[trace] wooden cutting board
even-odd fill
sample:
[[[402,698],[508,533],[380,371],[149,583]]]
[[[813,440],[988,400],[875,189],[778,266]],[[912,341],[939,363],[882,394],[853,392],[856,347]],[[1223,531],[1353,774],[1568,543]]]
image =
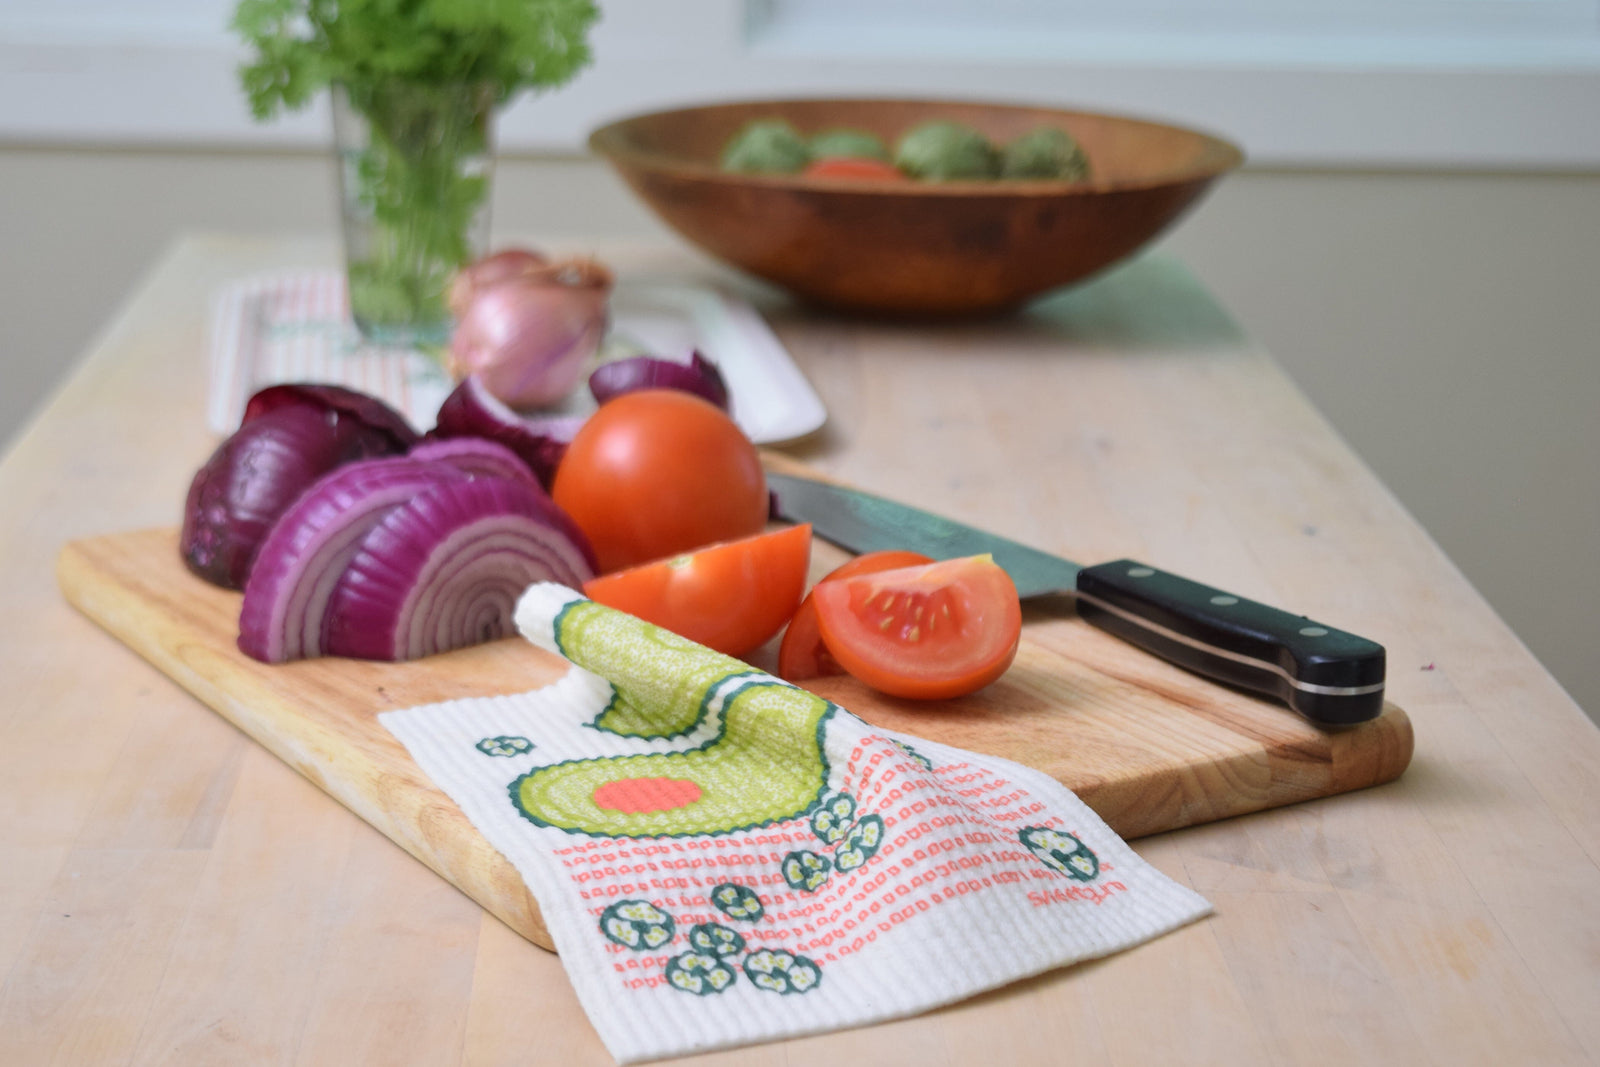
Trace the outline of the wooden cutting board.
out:
[[[819,680],[815,690],[874,724],[1034,766],[1062,781],[1127,839],[1382,783],[1398,776],[1411,760],[1412,730],[1404,711],[1390,704],[1375,721],[1340,732],[1323,732],[1285,709],[1195,678],[1086,625],[1063,606],[1028,612],[1018,661],[999,682],[968,698],[931,705],[882,698],[846,678]],[[516,638],[399,665],[327,658],[267,667],[235,648],[240,595],[210,586],[187,572],[179,558],[176,529],[158,529],[108,535],[69,543],[58,558],[58,581],[71,604],[532,942],[553,948],[534,899],[508,861],[490,847],[451,800],[431,783],[375,717],[382,711],[462,697],[520,692],[550,683],[566,670],[565,662]],[[823,574],[845,557],[818,541],[812,576]],[[752,660],[771,670],[771,645]]]

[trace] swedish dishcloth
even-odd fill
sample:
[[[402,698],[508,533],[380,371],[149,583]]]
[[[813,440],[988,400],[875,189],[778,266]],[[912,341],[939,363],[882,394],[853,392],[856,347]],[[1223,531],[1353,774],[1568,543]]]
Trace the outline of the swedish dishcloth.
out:
[[[813,694],[555,585],[528,589],[517,607],[517,626],[528,639],[574,664],[561,681],[528,693],[453,701],[387,713],[379,718],[492,845],[510,860],[534,894],[582,1005],[608,1049],[623,1064],[864,1024],[918,1013],[1056,967],[1125,949],[1207,914],[1208,902],[1143,862],[1089,808],[1055,780],[1020,765],[877,728]]]

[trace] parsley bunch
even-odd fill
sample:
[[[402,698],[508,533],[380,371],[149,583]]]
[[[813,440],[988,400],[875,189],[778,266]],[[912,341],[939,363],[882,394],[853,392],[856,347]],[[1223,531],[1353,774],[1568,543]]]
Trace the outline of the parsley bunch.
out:
[[[367,336],[384,341],[439,343],[451,328],[444,295],[451,275],[472,253],[471,231],[487,199],[488,116],[521,90],[551,88],[570,80],[591,58],[586,37],[598,13],[593,0],[238,0],[232,25],[255,53],[239,74],[254,115],[264,121],[283,109],[298,110],[323,88],[334,87],[363,124],[358,151],[344,162],[347,221],[371,229],[347,247],[351,311]]]
[[[502,103],[521,90],[555,87],[567,82],[591,60],[586,34],[599,14],[593,0],[239,0],[231,24],[256,55],[239,73],[255,117],[268,119],[281,108],[298,109],[321,89],[337,82],[350,87],[369,86],[396,79],[427,84],[473,83],[490,86]]]

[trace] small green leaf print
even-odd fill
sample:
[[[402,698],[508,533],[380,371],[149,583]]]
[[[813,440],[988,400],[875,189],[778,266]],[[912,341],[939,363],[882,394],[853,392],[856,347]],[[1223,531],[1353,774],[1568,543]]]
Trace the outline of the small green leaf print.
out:
[[[879,816],[870,814],[863,817],[848,832],[834,856],[834,865],[842,873],[858,868],[875,855],[881,846],[885,830],[883,822]]]
[[[755,951],[746,957],[743,963],[744,973],[758,988],[783,994],[808,992],[820,983],[821,975],[818,965],[810,959],[780,949]]]
[[[815,853],[804,850],[791,852],[786,856],[782,864],[782,873],[785,880],[791,888],[812,893],[828,880],[831,864],[829,860]]]
[[[635,951],[653,950],[671,941],[676,927],[670,915],[646,901],[638,900],[624,900],[608,907],[600,916],[600,928],[608,939]]]
[[[694,951],[703,955],[723,957],[734,955],[744,950],[746,943],[744,938],[735,930],[717,923],[701,923],[694,926],[689,933],[689,944]]]
[[[719,911],[733,919],[754,922],[762,918],[764,914],[764,907],[758,896],[749,888],[732,883],[724,883],[714,888],[710,895],[711,902]]]
[[[1075,835],[1047,827],[1035,826],[1025,828],[1019,832],[1019,839],[1045,866],[1079,881],[1090,881],[1099,874],[1099,863],[1094,853]]]
[[[535,747],[527,738],[520,736],[498,736],[482,739],[476,745],[477,750],[489,756],[511,757],[527,753]]]
[[[854,800],[849,795],[841,793],[826,799],[811,816],[810,825],[813,832],[823,843],[830,845],[835,844],[844,837],[853,821],[856,806]]]
[[[664,971],[666,979],[673,988],[701,996],[708,996],[727,990],[736,980],[736,972],[718,956],[696,952],[686,952],[669,960]]]

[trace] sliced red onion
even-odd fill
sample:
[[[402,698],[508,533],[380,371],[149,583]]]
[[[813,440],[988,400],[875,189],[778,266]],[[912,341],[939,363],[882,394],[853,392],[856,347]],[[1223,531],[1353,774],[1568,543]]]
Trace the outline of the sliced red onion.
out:
[[[378,398],[343,386],[317,383],[287,383],[265,388],[254,394],[248,401],[241,422],[241,426],[268,412],[286,406],[306,406],[338,412],[342,416],[353,418],[375,431],[387,434],[394,439],[395,447],[390,452],[402,451],[415,443],[419,435],[403,415]]]
[[[407,455],[412,459],[446,464],[469,475],[502,477],[526,481],[542,489],[529,466],[506,446],[484,437],[427,438],[412,448]]]
[[[580,416],[550,415],[524,417],[493,396],[475,374],[462,380],[441,405],[432,438],[483,437],[504,444],[529,466],[541,484],[548,489],[567,445],[585,420]]]
[[[349,565],[329,604],[326,635],[329,654],[388,661],[413,659],[513,634],[512,615],[517,598],[534,581],[554,581],[577,589],[596,572],[592,551],[577,526],[544,495],[525,482],[484,477],[440,483],[393,510],[370,531]]]
[[[386,457],[347,464],[325,475],[282,514],[264,540],[244,588],[238,645],[247,655],[270,664],[325,654],[324,633],[328,604],[349,563],[372,528],[391,511],[432,486],[467,479],[469,475],[448,464],[424,462],[410,457]]]
[[[221,445],[193,477],[186,502],[179,548],[189,570],[207,581],[230,589],[242,589],[263,538],[284,509],[326,472],[353,460],[402,451],[394,433],[321,404],[288,402],[258,411]]]
[[[589,389],[597,402],[602,404],[616,396],[636,390],[656,388],[678,389],[699,396],[727,412],[729,406],[728,391],[722,375],[716,364],[695,351],[689,364],[646,356],[628,358],[606,363],[592,372],[588,380]]]

